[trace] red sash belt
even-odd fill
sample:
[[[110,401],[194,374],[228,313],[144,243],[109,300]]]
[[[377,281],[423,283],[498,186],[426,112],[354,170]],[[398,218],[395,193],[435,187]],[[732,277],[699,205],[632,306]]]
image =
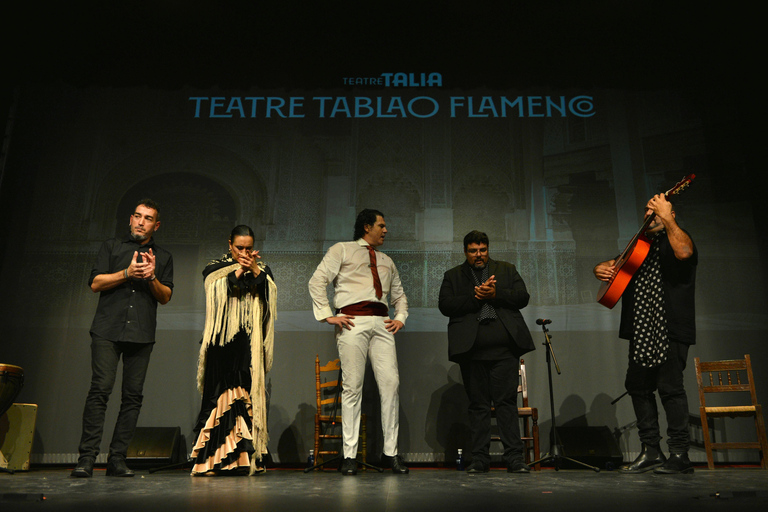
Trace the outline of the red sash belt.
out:
[[[336,311],[345,315],[356,316],[388,316],[389,311],[387,306],[380,302],[375,302],[366,301],[346,306]]]

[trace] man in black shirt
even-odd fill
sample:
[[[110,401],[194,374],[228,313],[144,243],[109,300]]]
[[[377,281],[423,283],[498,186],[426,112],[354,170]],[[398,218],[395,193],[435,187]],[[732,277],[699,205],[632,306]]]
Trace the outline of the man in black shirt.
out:
[[[524,282],[513,264],[488,258],[489,239],[485,233],[473,230],[464,237],[465,262],[445,273],[439,296],[439,308],[442,314],[451,318],[448,325],[449,360],[459,363],[465,388],[470,402],[469,413],[473,461],[467,468],[467,473],[485,473],[489,471],[490,453],[491,403],[495,406],[504,453],[503,458],[510,473],[528,473],[530,469],[523,460],[523,443],[520,437],[517,403],[519,356],[535,349],[531,336],[520,310],[528,304],[529,296]]]
[[[122,402],[109,449],[107,475],[129,477],[135,475],[125,464],[126,452],[134,432],[143,399],[142,391],[147,369],[155,338],[157,303],[165,304],[171,299],[173,284],[173,263],[171,254],[155,244],[152,235],[160,226],[158,205],[149,198],[139,201],[129,221],[130,235],[123,240],[113,239],[105,241],[100,248],[89,282],[91,289],[101,294],[91,328],[92,379],[83,414],[83,429],[80,443],[78,464],[71,474],[75,477],[91,477],[95,460],[99,452],[108,400],[115,381],[119,359],[123,358]]]
[[[655,215],[644,234],[650,241],[648,254],[633,276],[622,297],[622,309],[619,337],[630,341],[628,369],[626,374],[625,387],[632,400],[642,447],[641,453],[634,461],[619,468],[619,473],[637,474],[652,470],[659,474],[693,473],[694,469],[688,455],[690,440],[688,429],[689,412],[683,374],[686,365],[689,348],[696,341],[695,318],[695,285],[698,253],[692,238],[677,224],[674,208],[663,193],[650,198],[646,206],[646,218]],[[660,446],[661,436],[659,428],[657,404],[654,392],[658,393],[666,414],[669,456],[665,457]],[[616,258],[598,264],[592,271],[598,279],[608,282],[617,274]]]

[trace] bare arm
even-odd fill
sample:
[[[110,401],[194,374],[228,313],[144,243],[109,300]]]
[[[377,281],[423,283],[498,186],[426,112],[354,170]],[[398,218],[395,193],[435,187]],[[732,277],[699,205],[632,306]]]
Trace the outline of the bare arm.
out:
[[[676,259],[683,261],[689,259],[693,254],[693,245],[690,238],[677,224],[673,218],[672,222],[668,224],[664,222],[667,235],[674,252]]]
[[[150,248],[148,252],[143,254],[144,266],[138,276],[139,277],[148,280],[149,290],[157,301],[161,304],[165,304],[169,302],[171,298],[172,292],[171,288],[161,283],[155,276],[155,267],[156,257],[151,248]]]
[[[166,304],[170,301],[172,294],[171,288],[163,284],[157,279],[152,279],[154,280],[149,281],[149,287],[150,291],[156,300],[161,304]]]
[[[138,251],[135,251],[130,264],[126,269],[118,271],[114,273],[104,274],[100,274],[94,277],[91,286],[92,291],[96,293],[109,290],[118,286],[126,282],[132,278],[142,278],[146,270],[147,262],[137,263]],[[153,270],[154,272],[154,263]]]
[[[616,259],[612,259],[599,263],[594,267],[593,272],[596,278],[602,281],[610,281],[613,277],[616,271],[615,265]]]
[[[95,277],[94,278],[91,284],[91,288],[94,293],[97,293],[109,290],[129,280],[129,278],[125,277],[125,271],[119,271],[111,274],[100,274]]]
[[[172,294],[171,288],[163,284],[155,278],[155,256],[151,249],[143,255],[142,263],[137,261],[139,251],[135,251],[130,264],[126,269],[114,273],[106,274],[100,274],[95,276],[91,284],[91,289],[96,293],[109,290],[132,279],[140,279],[147,280],[150,291],[156,300],[161,304],[165,304],[170,301]]]

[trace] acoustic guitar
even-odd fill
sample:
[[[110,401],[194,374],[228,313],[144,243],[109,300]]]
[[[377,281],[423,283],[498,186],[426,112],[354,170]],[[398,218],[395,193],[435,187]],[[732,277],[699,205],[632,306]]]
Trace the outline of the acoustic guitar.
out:
[[[612,279],[602,284],[598,292],[597,301],[610,309],[614,307],[626,289],[632,278],[649,253],[651,240],[644,234],[655,217],[655,213],[651,213],[645,220],[641,228],[630,241],[615,263],[616,270]],[[695,177],[695,174],[690,174],[665,193],[665,197],[679,194],[688,187]]]

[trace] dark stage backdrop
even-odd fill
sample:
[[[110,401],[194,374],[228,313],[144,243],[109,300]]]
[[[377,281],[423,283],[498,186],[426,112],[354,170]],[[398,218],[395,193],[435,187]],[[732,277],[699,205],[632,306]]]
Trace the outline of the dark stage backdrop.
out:
[[[152,358],[139,426],[180,426],[189,446],[199,403],[194,377],[204,315],[201,269],[225,251],[228,231],[239,222],[252,226],[265,262],[272,268],[279,291],[274,370],[268,375],[270,450],[275,461],[292,464],[306,459],[313,440],[314,357],[325,362],[337,356],[332,330],[314,320],[307,288],[309,277],[331,243],[350,238],[356,213],[366,206],[384,211],[390,232],[383,248],[397,263],[411,307],[406,329],[397,336],[401,383],[401,452],[412,462],[450,461],[467,440],[466,401],[457,367],[447,360],[446,320],[436,308],[443,271],[462,262],[461,239],[473,228],[488,232],[492,257],[516,264],[533,297],[524,314],[539,349],[525,356],[529,371],[531,403],[539,409],[544,452],[551,423],[545,356],[535,319],[548,318],[562,375],[554,375],[555,412],[559,426],[609,426],[628,459],[640,450],[629,399],[610,404],[622,392],[628,345],[617,338],[619,308],[609,310],[595,303],[598,284],[590,272],[595,263],[615,256],[638,228],[646,200],[692,172],[698,177],[678,201],[678,218],[700,250],[697,297],[698,338],[686,377],[694,438],[701,442],[692,358],[735,358],[751,352],[754,361],[765,361],[768,320],[760,237],[764,206],[749,199],[742,127],[728,98],[672,90],[540,89],[515,90],[456,87],[438,74],[377,74],[373,77],[339,77],[335,89],[168,88],[47,85],[22,87],[17,101],[3,193],[14,210],[4,218],[7,235],[2,270],[0,363],[23,366],[27,382],[18,400],[39,404],[33,462],[74,463],[82,409],[89,382],[89,326],[98,300],[86,284],[97,249],[104,239],[125,233],[134,201],[148,195],[162,204],[162,225],[155,240],[174,254],[176,287],[170,304],[159,308],[158,340]],[[369,417],[370,451],[376,457],[381,449],[376,388],[369,374],[363,406]],[[110,404],[104,444],[106,450],[120,397],[117,390]],[[731,440],[742,432],[717,423],[717,435]],[[768,379],[758,370],[759,396],[768,397]],[[691,459],[704,460],[703,449],[696,446]],[[747,452],[730,460],[757,460]]]

